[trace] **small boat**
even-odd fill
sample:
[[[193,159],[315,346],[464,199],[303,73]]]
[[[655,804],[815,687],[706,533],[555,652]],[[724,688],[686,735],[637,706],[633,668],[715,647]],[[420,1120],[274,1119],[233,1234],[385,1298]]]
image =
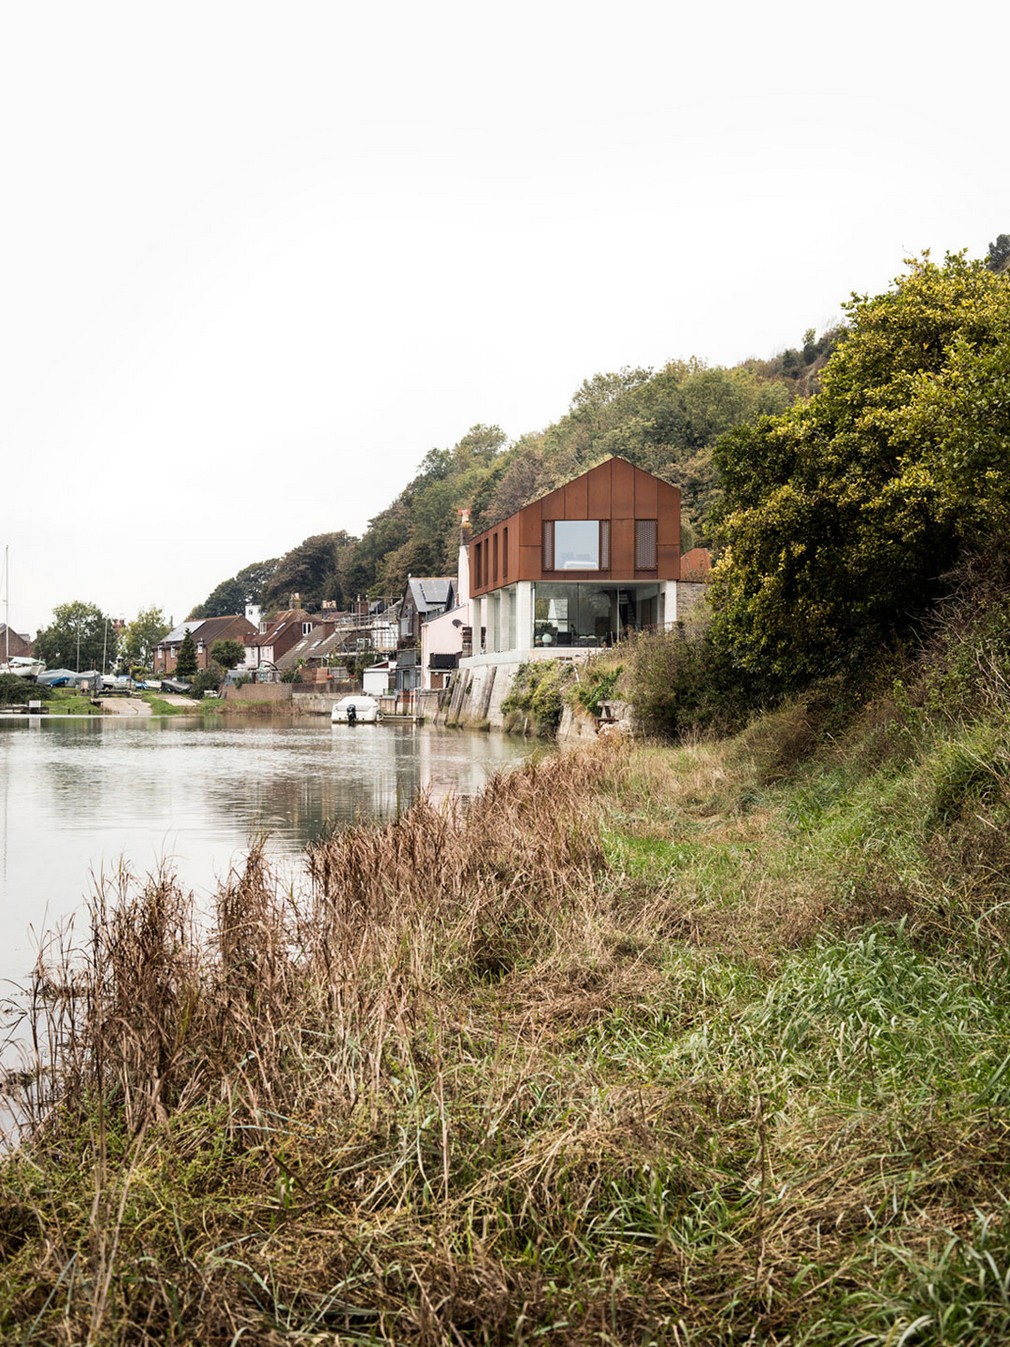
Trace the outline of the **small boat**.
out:
[[[46,666],[43,661],[21,656],[11,656],[5,661],[0,664],[0,674],[10,674],[33,679],[45,671]]]
[[[380,718],[379,701],[368,694],[353,694],[342,698],[333,705],[331,716],[331,724],[377,723]]]

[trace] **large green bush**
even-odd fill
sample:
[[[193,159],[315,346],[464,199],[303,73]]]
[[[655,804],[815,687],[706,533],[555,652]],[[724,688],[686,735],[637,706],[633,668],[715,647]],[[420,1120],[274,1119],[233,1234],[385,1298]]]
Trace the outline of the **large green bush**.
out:
[[[956,254],[940,266],[921,258],[883,296],[855,298],[848,307],[849,327],[826,365],[818,394],[780,415],[731,432],[717,446],[716,459],[723,489],[717,533],[723,551],[714,573],[715,637],[738,662],[782,690],[801,688],[829,673],[858,669],[910,629],[942,592],[944,572],[971,546],[1001,545],[1010,513],[1010,279]]]
[[[0,705],[19,705],[31,700],[48,700],[51,696],[51,689],[45,685],[40,686],[21,676],[10,674],[0,674]]]

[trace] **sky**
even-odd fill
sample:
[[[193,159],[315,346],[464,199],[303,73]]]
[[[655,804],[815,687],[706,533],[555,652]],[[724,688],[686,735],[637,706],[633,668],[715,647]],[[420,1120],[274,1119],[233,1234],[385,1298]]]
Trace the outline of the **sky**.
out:
[[[474,423],[498,424],[511,439],[558,420],[587,376],[695,356],[715,365],[771,355],[836,322],[850,293],[880,293],[923,248],[981,255],[1010,224],[1010,179],[1005,170],[1005,15],[973,0],[944,11],[880,0],[832,7],[737,3],[698,7],[652,0],[354,5],[316,0],[181,0],[159,4],[0,0],[0,542],[9,558],[0,616],[31,635],[51,621],[54,605],[80,599],[127,620],[153,605],[178,622],[221,581],[322,531],[360,532],[401,491],[431,447],[452,447]]]

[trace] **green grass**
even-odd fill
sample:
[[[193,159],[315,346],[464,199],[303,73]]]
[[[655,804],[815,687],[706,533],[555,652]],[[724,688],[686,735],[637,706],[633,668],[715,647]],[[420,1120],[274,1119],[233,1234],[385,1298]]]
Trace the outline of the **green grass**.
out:
[[[301,890],[280,891],[257,857],[225,886],[209,932],[169,882],[133,895],[119,918],[102,912],[69,998],[56,960],[41,991],[43,1037],[59,1045],[55,1074],[38,1077],[35,1137],[4,1159],[0,1176],[0,1339],[18,1342],[191,1343],[625,1344],[938,1345],[965,1347],[1003,1340],[1010,1331],[1010,850],[1006,815],[1010,728],[997,711],[970,725],[920,723],[914,747],[895,733],[891,753],[861,726],[818,749],[801,712],[787,709],[731,742],[681,749],[607,744],[589,756],[552,757],[493,782],[486,796],[454,814],[422,804],[383,828],[342,831],[311,853]]]
[[[86,716],[102,714],[101,708],[96,706],[92,705],[89,695],[74,690],[58,688],[52,690],[52,695],[47,704],[49,714],[64,716]]]
[[[158,716],[168,716],[194,714],[203,704],[194,701],[190,706],[167,702],[155,692],[143,691],[139,695],[151,708],[152,714]]]

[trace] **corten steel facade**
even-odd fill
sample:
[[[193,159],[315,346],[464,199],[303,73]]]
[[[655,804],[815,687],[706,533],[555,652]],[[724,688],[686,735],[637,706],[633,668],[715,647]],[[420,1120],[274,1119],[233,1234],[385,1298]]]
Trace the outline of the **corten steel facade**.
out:
[[[470,574],[475,654],[521,650],[545,654],[613,644],[629,630],[668,625],[677,620],[677,583],[680,578],[680,494],[678,488],[620,458],[610,458],[471,539]]]

